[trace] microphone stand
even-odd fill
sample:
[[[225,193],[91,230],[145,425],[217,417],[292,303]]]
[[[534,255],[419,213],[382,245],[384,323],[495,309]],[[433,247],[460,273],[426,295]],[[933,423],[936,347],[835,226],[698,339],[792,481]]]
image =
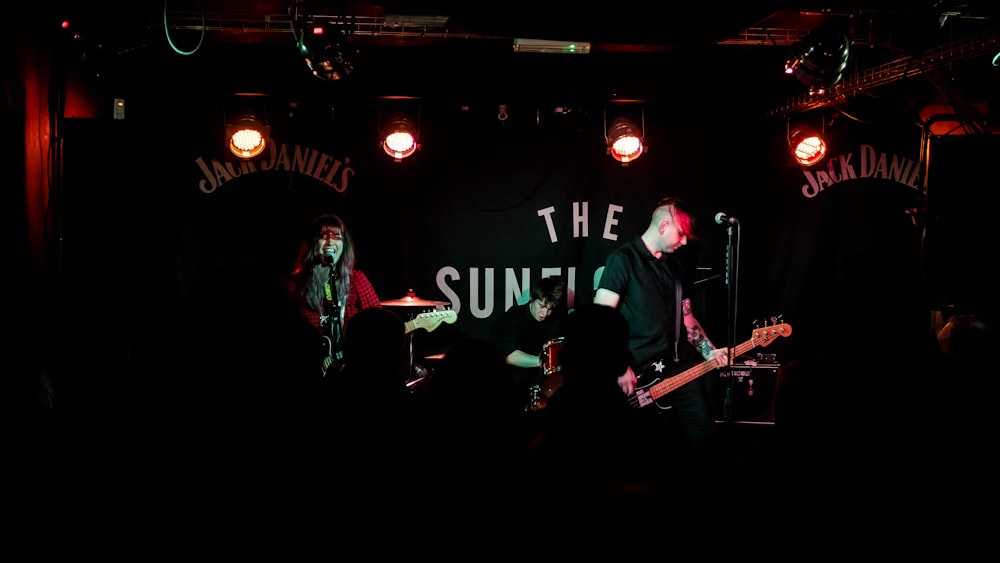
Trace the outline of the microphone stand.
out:
[[[735,387],[732,366],[735,359],[735,336],[736,302],[738,274],[738,257],[737,248],[734,244],[733,240],[734,224],[737,228],[737,240],[739,236],[739,221],[732,221],[727,223],[727,239],[725,273],[725,284],[727,288],[727,341],[728,359],[727,366],[723,368],[723,373],[726,377],[727,384],[725,388],[723,411],[727,438],[731,435],[733,415],[732,409],[733,393]]]

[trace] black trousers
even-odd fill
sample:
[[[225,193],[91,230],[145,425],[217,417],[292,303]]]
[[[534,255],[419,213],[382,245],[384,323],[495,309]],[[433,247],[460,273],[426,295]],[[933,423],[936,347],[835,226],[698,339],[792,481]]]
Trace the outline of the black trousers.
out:
[[[708,382],[702,377],[688,383],[659,399],[656,404],[645,408],[653,409],[665,436],[668,453],[690,464],[691,470],[700,478],[710,481],[725,469],[724,443],[723,434],[716,421],[714,405]]]

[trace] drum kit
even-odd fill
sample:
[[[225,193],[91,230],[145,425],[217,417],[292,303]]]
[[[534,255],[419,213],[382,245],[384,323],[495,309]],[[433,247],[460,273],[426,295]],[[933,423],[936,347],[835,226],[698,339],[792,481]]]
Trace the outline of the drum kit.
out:
[[[544,345],[539,355],[540,360],[541,384],[532,388],[527,407],[528,410],[538,410],[544,407],[546,402],[562,384],[561,367],[559,356],[563,343],[563,336],[548,340]],[[416,296],[411,288],[405,297],[380,302],[384,308],[400,308],[410,319],[427,310],[443,310],[451,305],[446,301],[427,300]],[[409,367],[407,387],[412,390],[417,388],[427,374],[427,370],[415,362],[413,340],[413,332],[408,333]],[[435,361],[443,359],[444,354],[427,355],[424,359]]]

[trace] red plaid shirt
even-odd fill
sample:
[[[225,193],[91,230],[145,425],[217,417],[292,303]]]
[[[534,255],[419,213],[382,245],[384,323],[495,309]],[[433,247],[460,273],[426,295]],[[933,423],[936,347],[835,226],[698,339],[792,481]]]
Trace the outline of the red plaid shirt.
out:
[[[381,302],[372,285],[364,273],[359,270],[353,270],[351,274],[351,282],[347,301],[345,305],[343,323],[347,322],[355,314],[362,309],[373,307],[381,307]],[[317,331],[322,331],[321,322],[321,313],[303,306],[300,311],[307,318]]]

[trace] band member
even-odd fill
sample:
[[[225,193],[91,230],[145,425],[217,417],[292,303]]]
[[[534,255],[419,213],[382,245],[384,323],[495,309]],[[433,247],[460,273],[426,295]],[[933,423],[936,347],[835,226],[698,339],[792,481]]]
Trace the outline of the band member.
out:
[[[566,285],[564,280],[557,275],[536,280],[531,289],[530,298],[526,303],[512,306],[494,321],[491,331],[491,339],[505,357],[506,361],[522,393],[533,400],[539,398],[545,376],[550,375],[557,370],[555,354],[558,350],[550,347],[546,358],[541,357],[547,344],[557,344],[565,317],[565,302]]]
[[[289,281],[290,290],[299,305],[300,312],[309,320],[323,338],[323,374],[327,372],[332,364],[337,362],[342,354],[342,333],[345,323],[362,309],[381,306],[381,301],[366,275],[356,267],[356,258],[353,241],[344,221],[336,215],[326,214],[317,217],[310,222],[303,239]]]
[[[619,385],[626,394],[634,393],[637,385],[647,386],[648,382],[666,378],[703,361],[715,360],[720,367],[728,365],[728,348],[715,348],[693,312],[682,260],[675,253],[690,240],[695,240],[692,215],[684,201],[669,197],[661,200],[654,208],[649,225],[641,235],[612,252],[607,258],[594,300],[597,304],[620,308],[629,324],[630,366],[619,379]],[[679,434],[696,452],[715,453],[719,440],[710,393],[705,378],[698,378],[661,398],[653,409],[666,415]]]

